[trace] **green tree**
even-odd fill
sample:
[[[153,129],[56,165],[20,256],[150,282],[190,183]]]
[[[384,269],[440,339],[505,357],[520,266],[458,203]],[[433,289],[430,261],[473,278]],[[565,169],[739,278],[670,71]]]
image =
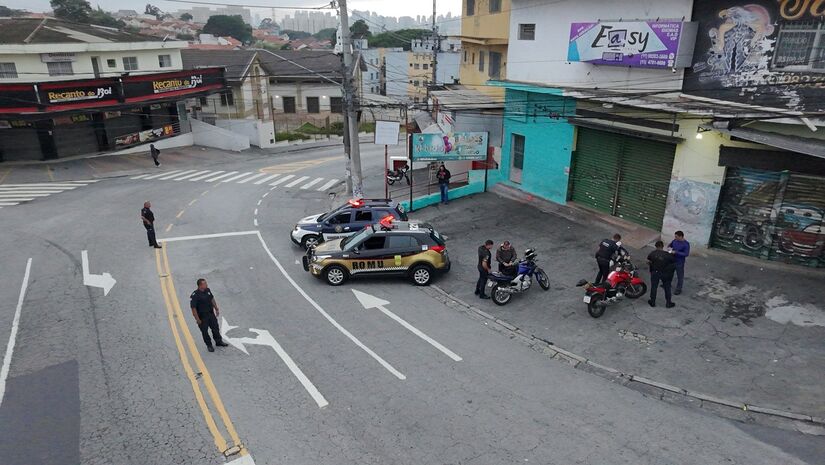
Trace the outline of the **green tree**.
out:
[[[321,40],[334,40],[337,34],[337,28],[327,28],[319,31],[313,35],[316,39]]]
[[[180,19],[187,22],[192,20],[193,19],[193,15],[187,12],[180,15]]]
[[[369,38],[371,34],[369,27],[364,20],[360,19],[350,26],[351,37],[354,39],[358,39]]]
[[[12,9],[0,4],[0,17],[12,17],[21,16],[27,12],[23,10]]]
[[[87,0],[51,0],[50,4],[54,12],[56,18],[83,23],[88,23],[90,14],[92,13],[92,8]]]
[[[281,33],[288,35],[291,40],[304,39],[312,36],[311,35],[311,34],[307,32],[301,31],[285,30]]]
[[[230,36],[244,43],[249,43],[252,38],[252,30],[251,26],[245,23],[240,15],[215,15],[210,17],[203,29],[203,33],[211,34],[217,36]]]
[[[98,6],[97,10],[93,10],[89,13],[88,22],[91,24],[121,29],[127,25],[122,21],[114,17],[109,13],[103,10]]]
[[[390,48],[401,47],[405,50],[409,51],[411,47],[411,41],[414,39],[419,39],[431,34],[431,31],[420,29],[403,29],[397,31],[385,32],[373,35],[370,39],[370,46],[378,48]]]

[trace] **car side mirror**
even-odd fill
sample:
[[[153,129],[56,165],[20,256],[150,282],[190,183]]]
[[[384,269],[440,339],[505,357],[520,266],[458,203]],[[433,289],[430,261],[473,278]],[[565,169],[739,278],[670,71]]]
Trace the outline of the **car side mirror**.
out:
[[[352,250],[353,253],[357,255],[361,254],[360,253],[360,249],[356,248]]]

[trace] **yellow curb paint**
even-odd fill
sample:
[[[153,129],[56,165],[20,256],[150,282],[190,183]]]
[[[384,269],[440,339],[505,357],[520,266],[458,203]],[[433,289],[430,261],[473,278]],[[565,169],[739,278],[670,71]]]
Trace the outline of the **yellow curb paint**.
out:
[[[53,175],[51,167],[48,165],[46,165],[45,168],[46,168],[47,174],[50,180],[51,181],[53,182],[55,180]]]
[[[0,176],[0,183],[2,183],[8,176],[12,171],[12,168],[8,168],[7,171]]]

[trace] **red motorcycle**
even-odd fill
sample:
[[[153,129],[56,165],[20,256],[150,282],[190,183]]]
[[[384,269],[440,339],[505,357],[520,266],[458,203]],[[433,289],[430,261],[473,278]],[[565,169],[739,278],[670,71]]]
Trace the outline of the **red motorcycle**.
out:
[[[583,279],[577,283],[577,287],[583,287],[586,293],[583,300],[587,305],[590,316],[594,318],[600,318],[608,305],[624,298],[636,299],[646,294],[647,286],[643,279],[638,276],[638,269],[631,263],[629,255],[619,259],[613,266],[613,270],[604,282],[595,284]]]

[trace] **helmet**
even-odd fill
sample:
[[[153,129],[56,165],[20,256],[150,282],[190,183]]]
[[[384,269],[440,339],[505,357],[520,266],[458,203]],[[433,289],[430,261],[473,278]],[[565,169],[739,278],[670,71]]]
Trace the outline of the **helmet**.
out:
[[[537,255],[534,249],[530,248],[528,248],[527,250],[526,248],[524,255],[524,259],[531,260],[535,259]]]

